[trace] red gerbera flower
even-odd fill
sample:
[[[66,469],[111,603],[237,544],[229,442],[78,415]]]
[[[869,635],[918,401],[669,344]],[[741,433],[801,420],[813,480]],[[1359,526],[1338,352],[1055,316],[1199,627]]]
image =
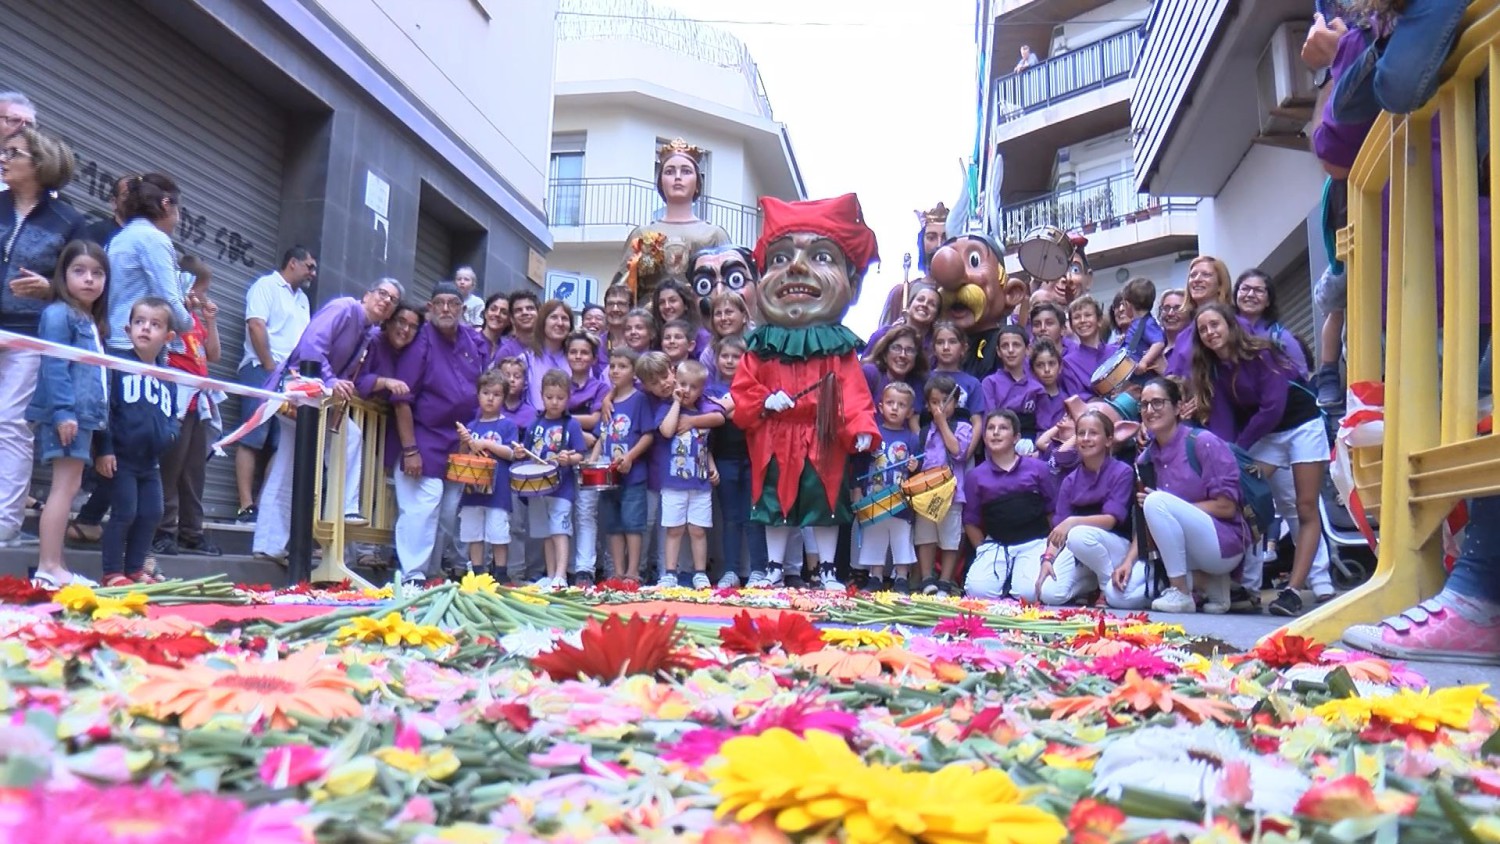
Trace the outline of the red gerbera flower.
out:
[[[185,660],[216,650],[215,644],[203,636],[195,634],[165,634],[148,637],[142,637],[59,628],[46,636],[32,637],[31,644],[64,654],[73,655],[88,653],[101,647],[107,647],[123,655],[136,656],[153,665],[172,667],[180,666]]]
[[[1283,630],[1276,633],[1260,641],[1253,650],[1244,655],[1243,659],[1257,659],[1271,668],[1288,668],[1303,664],[1321,664],[1324,646],[1314,640],[1300,636],[1287,634]]]
[[[635,580],[629,580],[617,577],[607,579],[598,584],[598,589],[602,591],[607,590],[634,593],[640,591],[640,583]]]
[[[581,634],[581,648],[560,642],[553,651],[532,658],[533,666],[558,681],[585,676],[607,681],[634,674],[652,674],[684,668],[688,664],[684,655],[675,651],[679,638],[676,616],[658,615],[647,619],[634,614],[628,621],[614,615],[602,622],[592,618]]]
[[[29,580],[10,575],[0,576],[0,603],[20,605],[30,605],[50,602],[55,591],[37,587]]]
[[[743,611],[733,619],[732,625],[721,627],[719,634],[722,648],[728,653],[763,654],[779,648],[789,654],[804,654],[823,649],[825,644],[819,631],[801,615],[796,613],[779,613],[773,617],[755,617]]]

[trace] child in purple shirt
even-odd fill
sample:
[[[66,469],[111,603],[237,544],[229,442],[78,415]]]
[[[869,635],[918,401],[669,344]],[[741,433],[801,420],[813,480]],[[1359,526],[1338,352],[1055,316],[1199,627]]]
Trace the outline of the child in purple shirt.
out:
[[[876,415],[881,437],[881,445],[868,454],[856,456],[853,468],[860,483],[850,492],[856,504],[881,498],[886,506],[870,515],[880,518],[859,523],[858,556],[856,564],[868,574],[867,583],[874,587],[883,586],[883,573],[888,550],[894,574],[888,588],[902,594],[910,594],[910,567],[917,560],[912,537],[913,513],[904,507],[900,511],[888,516],[889,507],[900,501],[900,487],[912,470],[918,468],[918,435],[910,430],[909,422],[915,397],[910,385],[894,380],[882,389]]]
[[[488,572],[501,581],[506,580],[511,508],[510,463],[514,456],[511,446],[521,438],[517,426],[499,413],[509,384],[504,375],[495,370],[489,370],[480,376],[478,387],[479,414],[459,434],[460,446],[465,452],[493,457],[496,464],[490,493],[466,489],[459,502],[459,541],[467,544],[471,570],[476,573],[486,573],[483,551],[486,543],[492,547],[493,565]]]
[[[932,420],[923,437],[923,471],[947,466],[953,474],[956,486],[951,504],[941,520],[935,520],[924,514],[917,514],[914,531],[914,540],[924,594],[942,592],[955,595],[959,590],[953,580],[962,533],[962,511],[966,501],[964,486],[968,458],[973,452],[973,428],[962,416],[958,403],[958,384],[951,374],[943,373],[932,376],[926,384],[927,406],[932,410]]]
[[[968,472],[964,485],[963,528],[977,552],[965,580],[965,595],[981,598],[1034,597],[1054,506],[1055,482],[1045,461],[1017,453],[1019,421],[1013,410],[992,410],[986,415],[984,437],[987,459]]]
[[[1074,300],[1069,306],[1070,323],[1078,343],[1064,357],[1061,381],[1064,392],[1087,398],[1094,396],[1093,376],[1097,369],[1116,352],[1116,347],[1105,342],[1108,330],[1104,322],[1101,304],[1092,297],[1085,295]]]
[[[987,412],[1004,409],[1016,414],[1019,426],[1018,433],[1025,444],[1020,447],[1021,453],[1029,453],[1034,450],[1034,440],[1037,434],[1036,408],[1040,387],[1027,371],[1026,358],[1027,345],[1025,332],[1017,326],[1004,326],[999,331],[996,340],[1001,367],[983,380],[981,387]]]
[[[612,387],[599,401],[600,422],[590,461],[607,460],[620,474],[619,485],[600,493],[598,512],[601,526],[620,577],[629,582],[639,582],[643,538],[647,528],[647,454],[653,441],[650,425],[655,413],[650,397],[636,389],[634,376],[637,354],[622,345],[611,352],[608,372]]]
[[[665,559],[670,562],[679,558],[683,533],[688,536],[692,555],[694,588],[705,589],[711,585],[707,573],[707,532],[712,526],[712,488],[718,481],[718,472],[708,445],[709,424],[693,427],[686,418],[716,412],[722,425],[723,415],[718,405],[704,399],[703,392],[707,380],[708,370],[696,359],[687,359],[676,365],[677,388],[670,402],[665,402],[659,407],[656,418],[656,433],[661,437],[660,445],[652,451],[662,479],[661,504],[661,521],[666,532],[664,546]]]
[[[533,458],[554,465],[560,473],[556,489],[548,495],[533,498],[529,506],[530,536],[543,541],[547,581],[544,585],[555,589],[566,588],[570,537],[573,532],[573,507],[576,490],[576,474],[573,470],[581,461],[585,448],[582,428],[566,411],[570,385],[568,373],[555,369],[546,371],[541,380],[543,412],[527,433],[525,444]]]

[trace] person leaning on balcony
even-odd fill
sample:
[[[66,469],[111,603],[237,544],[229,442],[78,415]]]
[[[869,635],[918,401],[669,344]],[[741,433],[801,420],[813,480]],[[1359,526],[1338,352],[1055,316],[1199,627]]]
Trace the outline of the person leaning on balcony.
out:
[[[626,239],[624,256],[619,269],[627,285],[641,301],[649,300],[651,292],[662,281],[673,280],[687,287],[691,268],[691,256],[699,250],[733,244],[727,232],[719,226],[701,219],[696,215],[694,203],[703,196],[702,150],[679,138],[658,148],[655,167],[656,191],[665,203],[665,209],[660,218],[636,227]],[[660,243],[653,246],[650,241],[659,237]]]
[[[286,379],[297,374],[303,361],[317,362],[320,378],[336,400],[330,419],[357,393],[354,379],[358,378],[371,338],[369,327],[381,324],[390,317],[405,290],[398,281],[385,277],[372,286],[360,300],[345,296],[330,301],[313,314],[298,343],[262,386],[268,390],[281,390]],[[252,549],[256,556],[284,562],[289,541],[295,455],[292,446],[296,422],[292,417],[279,413],[265,424],[282,425],[279,435],[286,447],[279,447],[273,455],[258,501],[257,518]],[[359,483],[361,471],[362,432],[352,419],[342,419],[346,434],[345,493],[337,511],[325,501],[324,518],[343,518],[349,524],[366,524],[359,512]]]
[[[1036,65],[1038,62],[1038,58],[1032,51],[1029,45],[1024,44],[1019,47],[1020,59],[1012,71],[1018,73]]]

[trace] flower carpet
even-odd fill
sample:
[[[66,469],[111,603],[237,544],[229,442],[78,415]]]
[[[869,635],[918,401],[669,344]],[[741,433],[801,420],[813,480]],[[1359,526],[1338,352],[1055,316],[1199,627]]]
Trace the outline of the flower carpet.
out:
[[[530,591],[471,576],[415,592],[237,587],[215,579],[123,589],[41,591],[18,579],[0,580],[0,843],[281,844],[296,842],[993,842],[1500,842],[1500,705],[1480,685],[1433,690],[1404,666],[1288,636],[1273,636],[1246,653],[1140,617],[957,599],[758,590]]]

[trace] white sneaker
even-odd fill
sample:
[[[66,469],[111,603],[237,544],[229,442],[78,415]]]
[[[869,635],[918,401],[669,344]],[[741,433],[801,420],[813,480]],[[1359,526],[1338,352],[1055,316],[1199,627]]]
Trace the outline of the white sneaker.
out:
[[[736,588],[740,585],[740,581],[736,572],[727,570],[717,583],[717,589],[729,589]]]
[[[679,585],[677,577],[674,572],[664,572],[661,576],[657,584],[658,588],[675,588]]]
[[[768,581],[767,573],[764,571],[752,571],[746,584],[746,588],[766,588]]]
[[[711,585],[710,577],[704,572],[696,572],[692,578],[692,585],[694,589],[708,589]]]
[[[780,565],[768,565],[763,575],[764,580],[763,585],[764,588],[781,588],[784,584],[784,567]]]
[[[543,576],[533,582],[533,585],[541,589],[551,589],[554,580],[549,576]]]
[[[560,575],[551,579],[551,588],[555,590],[564,590],[568,588],[568,583],[566,577]]]
[[[820,587],[824,590],[842,592],[846,591],[846,587],[837,578],[834,567],[830,566],[821,569],[819,576]]]
[[[1229,574],[1204,575],[1205,600],[1200,609],[1204,614],[1225,614],[1229,612],[1231,602],[1230,593],[1231,586]]]
[[[1196,605],[1193,597],[1174,587],[1169,586],[1161,595],[1152,602],[1151,609],[1158,612],[1188,614],[1196,612]]]

